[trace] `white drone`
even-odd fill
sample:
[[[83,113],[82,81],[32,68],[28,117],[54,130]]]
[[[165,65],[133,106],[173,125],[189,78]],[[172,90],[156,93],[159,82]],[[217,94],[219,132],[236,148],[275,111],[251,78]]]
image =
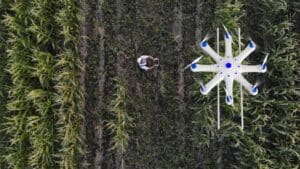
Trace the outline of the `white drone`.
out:
[[[229,105],[233,105],[233,81],[235,80],[241,84],[251,95],[256,95],[258,92],[258,84],[253,85],[244,78],[243,73],[250,73],[254,72],[261,73],[266,73],[267,69],[266,63],[268,54],[261,65],[243,65],[242,62],[245,59],[257,48],[255,44],[250,38],[249,43],[245,49],[241,52],[237,56],[233,57],[232,52],[232,37],[226,28],[224,26],[226,32],[224,37],[225,39],[225,57],[222,57],[211,48],[208,43],[206,38],[202,41],[200,43],[201,48],[211,57],[212,57],[216,64],[209,65],[197,64],[202,57],[197,58],[190,64],[186,68],[190,67],[192,72],[215,72],[216,74],[212,80],[205,85],[201,84],[200,91],[203,95],[207,94],[217,85],[223,80],[225,81],[226,103]]]

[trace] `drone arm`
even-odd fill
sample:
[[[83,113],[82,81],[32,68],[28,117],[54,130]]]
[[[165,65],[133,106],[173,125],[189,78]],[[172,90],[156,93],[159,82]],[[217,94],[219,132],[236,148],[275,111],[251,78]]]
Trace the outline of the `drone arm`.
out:
[[[254,51],[255,51],[256,46],[252,40],[251,39],[247,47],[235,58],[238,63],[240,63],[246,58]]]
[[[232,36],[228,33],[230,32],[226,31],[225,36],[225,57],[232,58]]]
[[[253,72],[262,73],[266,72],[266,68],[264,67],[262,66],[264,65],[241,65],[240,68],[240,72],[243,73]]]
[[[256,86],[251,84],[241,75],[237,77],[236,76],[236,80],[252,95],[256,95],[258,92],[258,90]]]
[[[224,79],[224,75],[218,74],[214,77],[214,78],[205,85],[201,85],[201,90],[200,88],[201,93],[205,95],[209,93],[211,90],[213,88]]]
[[[219,62],[221,58],[209,45],[206,39],[204,39],[201,43],[200,45],[203,50],[217,62]]]
[[[196,64],[192,64],[191,67],[191,71],[194,72],[217,72],[217,65],[208,65]]]
[[[233,103],[233,81],[234,79],[230,77],[226,77],[225,80],[226,90],[225,88],[226,92],[226,102],[228,105],[232,105]]]

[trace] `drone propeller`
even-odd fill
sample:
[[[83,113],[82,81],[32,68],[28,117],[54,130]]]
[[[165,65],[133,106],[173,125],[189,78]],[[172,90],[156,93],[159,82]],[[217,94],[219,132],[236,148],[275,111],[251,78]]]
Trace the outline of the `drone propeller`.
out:
[[[203,83],[201,81],[200,84],[200,91],[201,93],[205,92],[206,89]]]
[[[254,85],[256,87],[260,86],[262,83],[261,81],[257,81]]]
[[[223,27],[225,31],[225,36],[228,40],[230,36],[230,35],[228,30],[226,26],[223,24]]]
[[[224,88],[226,95],[226,102],[229,106],[230,105],[234,106],[233,102],[233,98],[232,97],[229,93],[227,89],[224,87]]]
[[[251,89],[251,93],[252,95],[256,95],[258,92],[258,87],[261,83],[260,82],[256,82],[252,87]]]
[[[265,58],[264,59],[263,63],[264,65],[267,61],[269,54],[266,54]]]
[[[201,57],[196,58],[193,62],[187,65],[184,69],[185,70],[189,68],[192,64],[199,62],[202,58],[204,56],[199,56]]]
[[[267,62],[269,54],[267,54],[261,66],[261,67],[264,73],[265,72],[267,71]]]
[[[223,24],[222,25],[223,27],[226,32],[228,32],[228,31],[227,27]]]

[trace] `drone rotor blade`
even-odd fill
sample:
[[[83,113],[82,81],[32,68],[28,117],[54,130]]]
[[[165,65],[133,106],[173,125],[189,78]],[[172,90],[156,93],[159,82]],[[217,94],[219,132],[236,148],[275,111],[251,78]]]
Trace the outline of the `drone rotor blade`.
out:
[[[228,32],[228,31],[227,27],[223,24],[222,25],[223,27],[226,32]]]
[[[269,54],[267,54],[264,59],[263,62],[264,65],[267,61]]]
[[[184,70],[188,69],[191,65],[192,64],[188,64],[184,69]]]
[[[201,57],[196,58],[193,62],[187,65],[184,69],[185,70],[189,68],[192,64],[199,62],[202,58],[204,56],[199,56]]]
[[[191,63],[196,63],[200,61],[201,60],[203,56],[201,56],[197,58]]]

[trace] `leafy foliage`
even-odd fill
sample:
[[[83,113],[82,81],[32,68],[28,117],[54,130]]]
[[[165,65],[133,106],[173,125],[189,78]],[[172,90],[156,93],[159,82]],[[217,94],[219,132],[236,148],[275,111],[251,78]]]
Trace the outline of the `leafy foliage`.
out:
[[[10,33],[9,38],[10,45],[8,51],[7,49],[9,60],[9,70],[12,80],[12,85],[9,94],[9,102],[7,107],[9,112],[10,112],[5,123],[5,129],[7,133],[9,142],[8,153],[6,157],[8,163],[11,168],[25,168],[28,166],[29,138],[29,134],[26,129],[26,123],[27,117],[34,114],[32,105],[26,96],[33,88],[32,83],[37,81],[31,76],[32,67],[30,47],[32,47],[32,39],[29,39],[30,31],[26,29],[31,25],[29,12],[31,4],[27,2],[20,1],[15,3],[11,10],[13,11],[13,15],[7,15],[5,19],[6,24]]]
[[[9,77],[7,71],[6,72],[7,66],[7,55],[6,51],[7,43],[7,28],[4,23],[0,21],[0,61],[1,59],[0,66],[0,116],[0,136],[1,134],[0,141],[0,168],[5,168],[6,166],[5,158],[6,150],[5,146],[6,147],[8,146],[7,141],[7,137],[5,133],[5,131],[1,130],[4,120],[5,122],[5,117],[7,114],[6,103],[7,105],[7,88],[9,84]],[[8,9],[9,5],[8,1],[1,1],[0,6],[0,13],[6,13]],[[1,14],[0,19],[1,21],[5,18]]]
[[[61,0],[57,1],[45,0],[19,1],[0,0],[0,70],[0,168],[41,168],[45,169],[59,168],[66,169],[89,168],[130,168],[134,169],[149,168],[299,168],[300,154],[299,135],[299,87],[300,83],[299,54],[299,22],[299,1],[275,0],[259,0],[249,1],[239,0],[211,1],[191,0],[181,1],[139,0],[88,1],[89,6],[77,0]],[[234,37],[233,49],[238,53],[237,28],[241,27],[242,35],[246,40],[249,36],[259,45],[259,51],[252,54],[246,62],[253,63],[261,62],[265,53],[269,53],[268,70],[264,75],[257,75],[261,83],[259,96],[251,97],[244,93],[245,129],[240,129],[239,86],[235,85],[235,106],[231,107],[221,104],[221,130],[216,129],[216,95],[215,90],[206,96],[200,95],[198,81],[208,81],[213,74],[194,74],[181,70],[183,66],[202,53],[195,45],[206,33],[211,35],[211,42],[215,41],[216,26],[222,28],[223,24],[228,28]],[[160,66],[148,72],[140,72],[136,66],[136,57],[143,54],[152,55],[160,59]],[[90,23],[81,22],[81,6],[87,16]],[[81,38],[88,44],[87,48],[78,48]],[[89,50],[87,56],[80,56],[80,49]],[[81,37],[80,28],[84,28],[86,37]],[[221,90],[221,103],[224,100],[225,91]],[[90,140],[82,140],[87,131]],[[255,80],[253,75],[247,75],[251,82]],[[82,161],[84,157],[88,158],[89,165]],[[206,56],[201,62],[210,63]],[[102,95],[101,106],[96,105]],[[103,121],[107,128],[100,128]],[[84,150],[87,145],[92,152]],[[225,44],[221,41],[221,52]],[[101,73],[102,83],[97,72]],[[84,132],[82,128],[92,129]],[[120,53],[126,57],[120,59]],[[83,66],[79,57],[83,57]]]
[[[62,7],[58,13],[56,20],[60,27],[59,36],[61,40],[62,49],[58,55],[58,60],[55,66],[56,83],[55,88],[57,91],[57,95],[55,98],[55,102],[59,105],[58,120],[56,126],[58,130],[58,138],[61,147],[59,155],[60,159],[60,168],[67,169],[80,168],[80,160],[82,153],[82,139],[80,126],[82,121],[82,101],[83,97],[82,90],[80,86],[80,72],[82,71],[81,66],[78,49],[79,39],[79,20],[78,15],[80,11],[78,2],[71,0],[63,0],[61,3]]]
[[[124,154],[128,146],[129,140],[129,130],[131,126],[132,128],[132,119],[127,112],[127,107],[126,100],[130,99],[126,96],[126,89],[124,83],[124,82],[116,80],[117,84],[116,88],[117,90],[115,95],[115,99],[111,101],[111,105],[109,107],[109,111],[114,114],[113,115],[113,119],[109,120],[107,124],[107,128],[111,131],[112,137],[112,145],[111,149],[116,151],[117,156],[120,156],[121,160],[121,165],[124,165]]]
[[[278,1],[272,3],[269,1],[263,1],[262,4],[264,8],[273,12],[269,13],[265,12],[262,13],[263,19],[260,31],[264,33],[264,41],[266,50],[270,51],[270,66],[271,71],[266,80],[270,83],[265,84],[265,88],[269,88],[262,96],[261,101],[255,101],[256,104],[252,104],[255,109],[259,111],[259,107],[264,107],[266,116],[271,121],[267,121],[268,127],[262,128],[266,133],[266,142],[264,146],[269,157],[270,162],[269,167],[272,168],[298,168],[300,157],[298,153],[300,148],[297,144],[299,141],[299,134],[297,124],[299,117],[296,113],[299,111],[299,99],[298,92],[299,78],[297,78],[299,75],[299,51],[293,49],[299,48],[299,41],[296,37],[296,34],[292,32],[293,26],[287,1]],[[270,23],[277,23],[275,25]]]
[[[9,113],[6,118],[5,126],[5,130],[8,136],[9,144],[7,151],[6,159],[10,168],[57,168],[59,162],[62,168],[77,168],[80,148],[80,104],[82,96],[79,84],[79,72],[81,71],[77,46],[79,37],[79,22],[76,14],[79,14],[78,3],[71,1],[57,2],[51,1],[37,0],[35,1],[24,1],[12,2],[9,14],[5,16],[5,22],[9,31],[9,41],[8,51],[9,61],[8,70],[13,82],[10,88],[9,102],[7,106]]]

